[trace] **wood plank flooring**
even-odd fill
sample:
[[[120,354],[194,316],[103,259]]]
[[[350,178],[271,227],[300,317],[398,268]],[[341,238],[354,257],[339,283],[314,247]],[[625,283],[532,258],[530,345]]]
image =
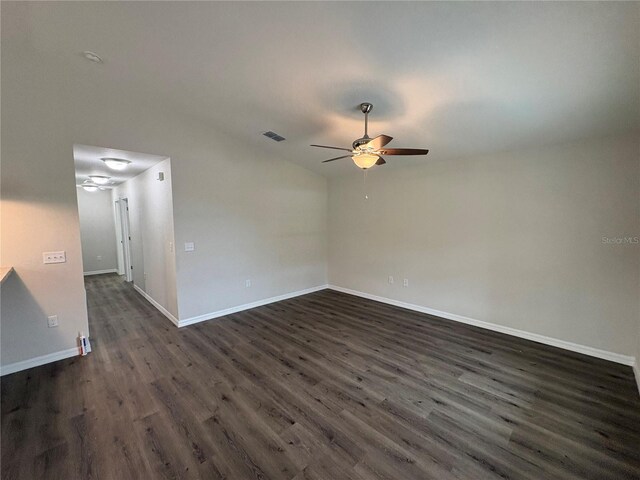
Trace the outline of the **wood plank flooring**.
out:
[[[332,479],[427,479],[640,479],[640,401],[631,368],[327,290],[246,311],[179,330],[117,276],[104,274],[86,279],[93,351],[88,357],[71,359],[2,377],[1,479]]]

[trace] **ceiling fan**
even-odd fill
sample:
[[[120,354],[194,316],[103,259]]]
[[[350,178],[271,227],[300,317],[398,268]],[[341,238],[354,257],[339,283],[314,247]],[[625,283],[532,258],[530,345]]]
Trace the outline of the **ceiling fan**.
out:
[[[389,148],[383,148],[394,138],[387,135],[380,135],[372,139],[368,135],[368,115],[374,106],[370,103],[361,103],[360,108],[365,117],[365,129],[364,136],[354,141],[352,145],[352,149],[321,145],[310,145],[316,147],[347,151],[351,153],[330,159],[321,162],[324,163],[351,157],[354,163],[360,168],[367,169],[375,165],[382,165],[386,163],[382,155],[425,155],[430,151],[425,149]]]

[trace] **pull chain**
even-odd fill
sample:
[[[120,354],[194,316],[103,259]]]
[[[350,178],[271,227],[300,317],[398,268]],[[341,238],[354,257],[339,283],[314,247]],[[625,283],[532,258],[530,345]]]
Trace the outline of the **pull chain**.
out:
[[[366,181],[367,177],[367,169],[364,169],[363,181],[363,185],[364,195],[365,200],[368,200],[367,187]]]

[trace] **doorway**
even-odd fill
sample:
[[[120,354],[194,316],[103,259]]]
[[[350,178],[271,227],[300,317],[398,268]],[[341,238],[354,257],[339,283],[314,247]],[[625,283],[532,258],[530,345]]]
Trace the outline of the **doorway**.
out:
[[[171,164],[169,157],[88,145],[74,144],[74,155],[78,193],[78,214],[81,233],[84,275],[119,275],[119,281],[124,282],[128,290],[135,291],[165,313],[176,324],[178,316],[176,285],[176,259],[173,217],[173,202]],[[109,281],[108,277],[99,277],[89,283],[96,285],[103,281]]]

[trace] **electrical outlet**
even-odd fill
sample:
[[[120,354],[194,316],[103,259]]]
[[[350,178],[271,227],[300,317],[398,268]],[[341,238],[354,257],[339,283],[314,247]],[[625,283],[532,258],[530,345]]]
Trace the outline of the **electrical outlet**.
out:
[[[388,278],[388,282],[389,284],[393,284],[394,282],[394,278],[393,276],[389,276]]]
[[[404,287],[408,287],[409,285],[409,280],[405,278],[403,281],[403,285]]]
[[[102,256],[100,255],[97,256],[97,261],[102,261]]]
[[[58,319],[57,315],[47,316],[47,322],[48,328],[51,328],[58,327]]]
[[[57,252],[43,252],[43,263],[45,264],[66,263],[66,251],[59,251]]]
[[[251,280],[249,279],[248,278],[245,282],[245,286],[246,288],[250,288],[251,286]]]
[[[185,251],[187,252],[191,252],[195,250],[195,247],[194,242],[185,242]]]

